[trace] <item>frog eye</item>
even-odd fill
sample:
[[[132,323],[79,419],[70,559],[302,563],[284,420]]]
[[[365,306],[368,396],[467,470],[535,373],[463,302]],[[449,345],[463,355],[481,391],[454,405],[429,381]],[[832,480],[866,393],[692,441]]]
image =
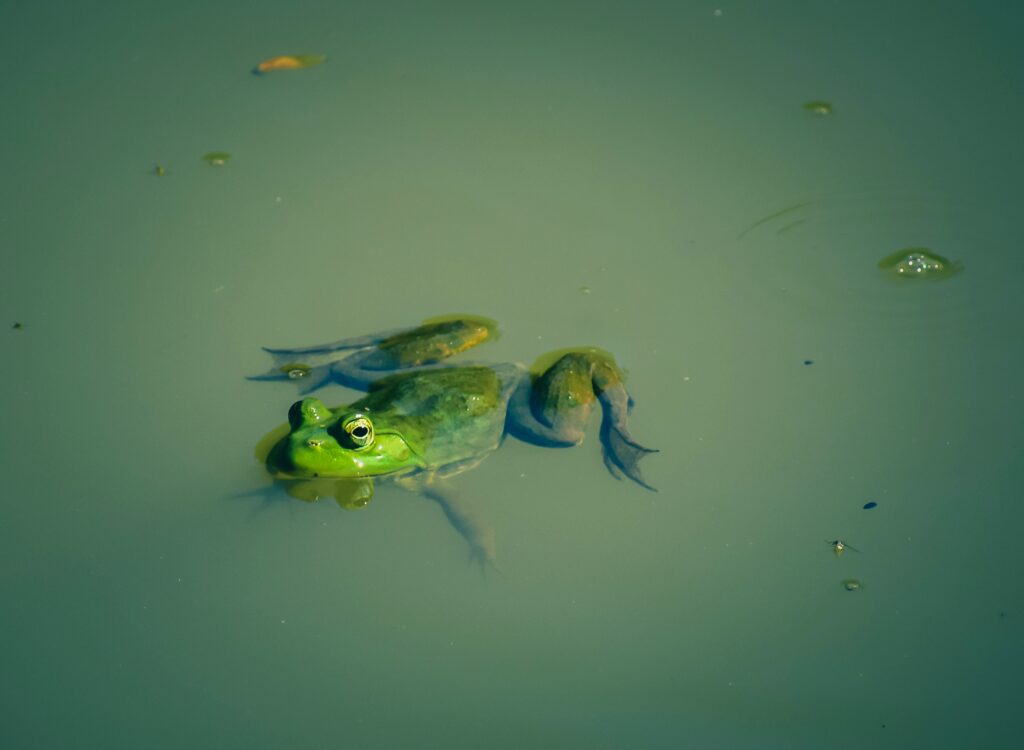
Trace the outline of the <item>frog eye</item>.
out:
[[[343,429],[348,442],[357,450],[365,448],[372,444],[374,437],[373,426],[371,421],[366,416],[355,416],[343,424]]]

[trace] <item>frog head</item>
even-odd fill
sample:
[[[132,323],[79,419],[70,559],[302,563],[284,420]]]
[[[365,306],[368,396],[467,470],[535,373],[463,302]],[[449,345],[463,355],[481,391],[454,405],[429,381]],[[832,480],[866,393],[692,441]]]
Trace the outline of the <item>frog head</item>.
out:
[[[289,410],[289,432],[273,446],[266,458],[267,468],[273,475],[288,478],[341,478],[370,477],[397,473],[420,466],[420,460],[401,434],[393,430],[376,428],[368,414],[344,409],[332,411],[316,398],[307,398],[293,404]]]

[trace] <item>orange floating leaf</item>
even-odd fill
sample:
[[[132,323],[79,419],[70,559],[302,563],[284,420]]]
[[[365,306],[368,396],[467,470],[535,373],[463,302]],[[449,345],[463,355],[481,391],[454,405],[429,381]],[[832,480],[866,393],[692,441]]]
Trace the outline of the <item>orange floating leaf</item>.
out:
[[[255,72],[262,73],[278,70],[300,69],[318,65],[326,61],[326,55],[322,54],[316,54],[314,55],[284,55],[272,57],[262,61],[256,67]]]

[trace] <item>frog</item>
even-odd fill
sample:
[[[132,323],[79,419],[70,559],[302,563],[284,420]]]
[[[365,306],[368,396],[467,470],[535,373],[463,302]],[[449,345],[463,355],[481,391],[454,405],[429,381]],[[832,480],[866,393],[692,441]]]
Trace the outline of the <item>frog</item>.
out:
[[[470,559],[484,567],[497,567],[495,534],[476,506],[454,492],[450,479],[478,466],[509,437],[543,447],[570,447],[582,444],[595,405],[602,409],[599,436],[605,468],[616,478],[656,492],[642,475],[639,460],[658,450],[643,446],[630,435],[627,423],[634,404],[614,356],[593,346],[553,351],[541,357],[531,369],[519,363],[450,362],[451,358],[497,337],[497,323],[482,316],[450,315],[426,320],[418,325],[303,347],[263,348],[274,359],[270,369],[250,380],[295,382],[302,398],[289,406],[287,423],[268,433],[257,447],[257,455],[276,484],[283,484],[288,495],[309,502],[332,496],[343,509],[356,510],[369,506],[376,482],[388,481],[438,503],[450,524],[468,542]],[[311,394],[332,382],[366,394],[349,404],[331,407]]]

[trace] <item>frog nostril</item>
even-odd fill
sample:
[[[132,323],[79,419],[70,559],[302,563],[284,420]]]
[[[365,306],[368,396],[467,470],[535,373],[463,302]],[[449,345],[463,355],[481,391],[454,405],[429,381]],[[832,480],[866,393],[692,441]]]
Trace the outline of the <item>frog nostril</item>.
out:
[[[321,439],[309,439],[307,442],[307,446],[315,449],[320,448],[324,441]]]

